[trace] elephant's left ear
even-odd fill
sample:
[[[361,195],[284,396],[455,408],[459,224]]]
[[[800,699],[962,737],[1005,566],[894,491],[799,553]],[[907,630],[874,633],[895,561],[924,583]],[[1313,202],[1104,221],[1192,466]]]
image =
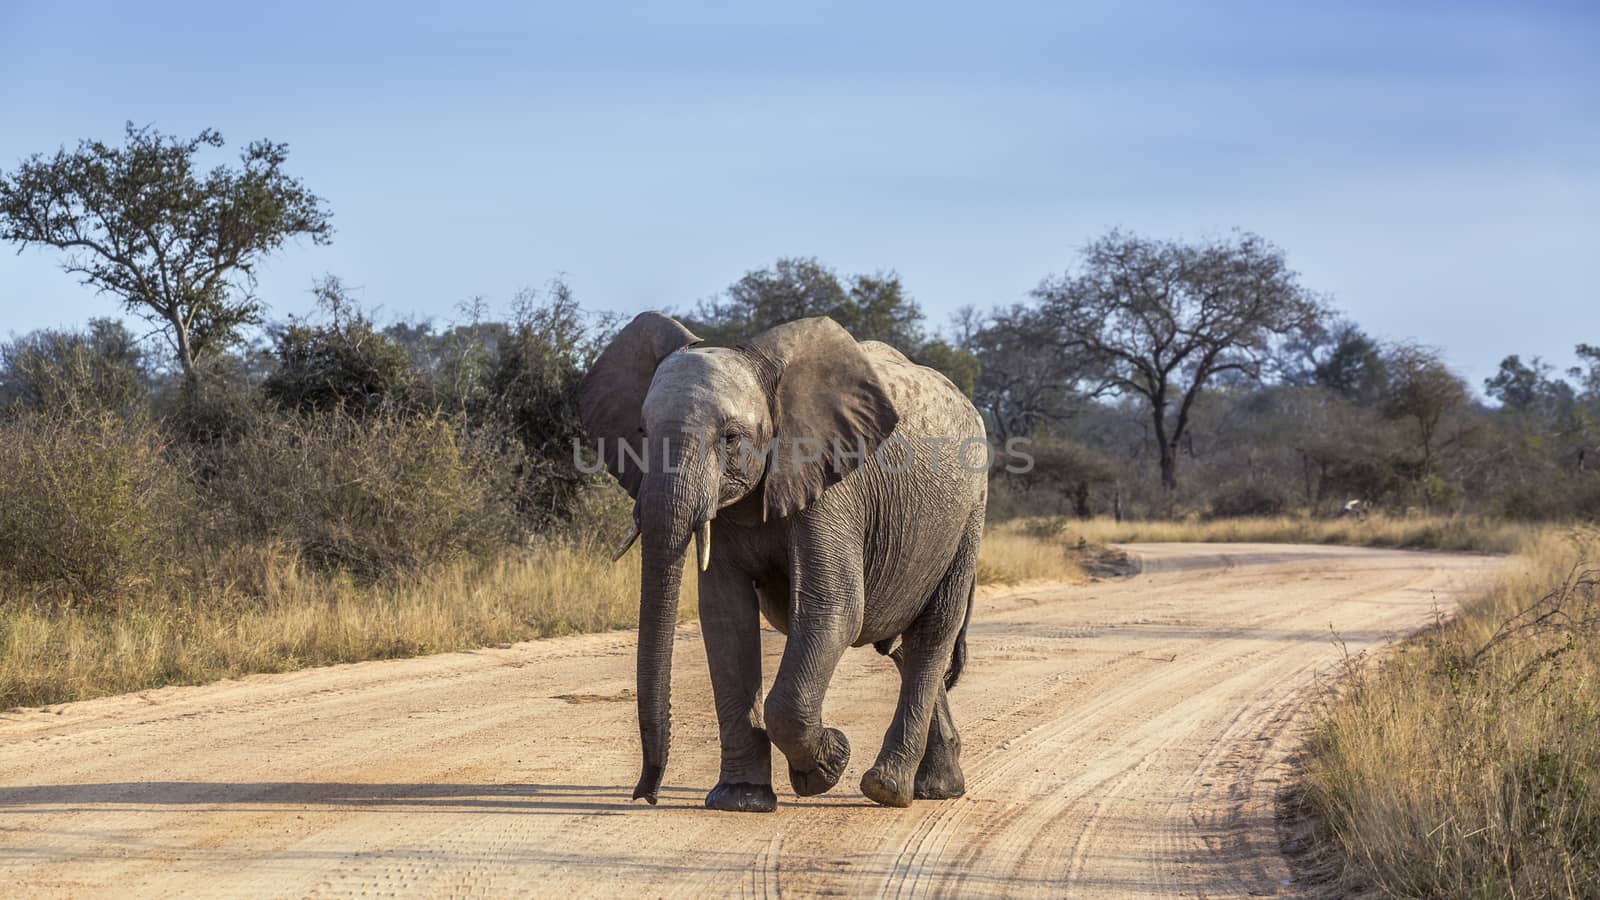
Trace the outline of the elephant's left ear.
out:
[[[897,425],[899,416],[873,365],[854,338],[832,319],[816,316],[779,325],[741,344],[738,348],[750,356],[768,387],[774,425],[773,446],[765,480],[764,500],[767,517],[779,517],[798,512],[863,462],[863,455],[875,452]]]

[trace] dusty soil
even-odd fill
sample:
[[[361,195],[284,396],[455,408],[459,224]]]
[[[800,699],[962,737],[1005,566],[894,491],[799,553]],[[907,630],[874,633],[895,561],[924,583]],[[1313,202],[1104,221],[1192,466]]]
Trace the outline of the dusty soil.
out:
[[[708,813],[699,803],[717,776],[715,725],[701,643],[693,626],[681,628],[676,648],[674,748],[660,807],[628,801],[639,759],[632,693],[634,635],[617,633],[541,641],[505,649],[333,667],[0,715],[0,883],[9,895],[684,895],[852,893],[905,895],[1242,896],[1294,892],[1273,819],[1273,799],[1315,681],[1341,658],[1334,632],[1354,654],[1428,623],[1500,564],[1495,558],[1342,548],[1253,545],[1141,545],[1141,576],[1080,586],[1034,586],[982,598],[973,619],[969,669],[951,700],[963,737],[968,796],[899,810],[874,807],[854,788],[887,727],[895,688],[893,665],[867,648],[847,655],[826,701],[827,722],[848,734],[856,753],[840,786],[821,798],[793,798],[778,763],[779,812],[767,816]],[[781,644],[774,633],[767,642],[770,674]]]

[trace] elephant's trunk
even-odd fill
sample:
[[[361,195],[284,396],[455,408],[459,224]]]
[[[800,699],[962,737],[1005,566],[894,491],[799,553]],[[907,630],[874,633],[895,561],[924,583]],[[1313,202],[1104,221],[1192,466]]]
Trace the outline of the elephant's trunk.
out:
[[[703,473],[684,471],[677,474],[651,473],[641,486],[640,505],[642,560],[639,636],[637,658],[637,701],[643,756],[642,774],[632,797],[655,804],[667,760],[670,742],[670,681],[673,643],[684,558],[691,537],[711,513],[702,485]]]

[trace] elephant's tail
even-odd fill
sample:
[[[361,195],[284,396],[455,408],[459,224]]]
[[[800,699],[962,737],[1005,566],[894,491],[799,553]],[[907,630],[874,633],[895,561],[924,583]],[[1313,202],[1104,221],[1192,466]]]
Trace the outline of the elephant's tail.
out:
[[[965,666],[967,651],[967,633],[974,601],[976,581],[975,576],[969,583],[968,595],[965,615],[954,646],[950,665],[945,677],[945,686],[947,691],[951,689],[956,685]]]

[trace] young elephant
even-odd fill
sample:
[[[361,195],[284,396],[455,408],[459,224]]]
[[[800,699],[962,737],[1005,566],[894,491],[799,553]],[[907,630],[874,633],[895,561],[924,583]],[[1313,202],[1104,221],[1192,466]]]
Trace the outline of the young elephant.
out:
[[[901,675],[898,706],[875,763],[861,778],[862,793],[880,804],[906,807],[913,798],[950,798],[964,793],[957,735],[945,694],[960,674],[986,499],[987,448],[981,416],[949,380],[878,342],[859,343],[829,318],[812,318],[779,325],[731,349],[695,347],[700,341],[680,323],[660,313],[641,313],[600,355],[579,389],[582,418],[611,472],[635,499],[635,532],[643,545],[637,678],[643,771],[633,796],[655,804],[668,754],[670,669],[682,560],[693,535],[699,551],[699,610],[720,727],[722,773],[705,806],[734,811],[773,811],[777,801],[771,785],[771,744],[784,752],[795,792],[804,797],[831,790],[845,769],[851,749],[843,734],[822,724],[823,695],[845,649],[870,644],[894,658]],[[758,614],[788,637],[772,690],[763,703]]]

